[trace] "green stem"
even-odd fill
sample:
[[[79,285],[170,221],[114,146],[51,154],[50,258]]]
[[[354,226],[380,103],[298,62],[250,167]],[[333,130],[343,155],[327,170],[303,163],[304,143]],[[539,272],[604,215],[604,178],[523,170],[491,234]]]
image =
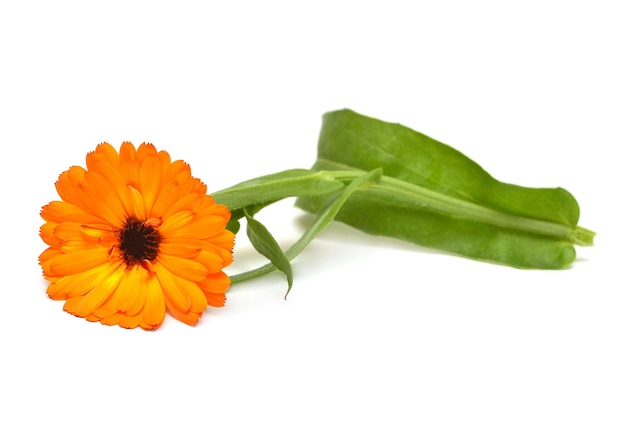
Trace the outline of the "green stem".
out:
[[[346,186],[341,192],[330,198],[324,206],[318,213],[313,223],[309,226],[300,239],[289,248],[284,254],[290,262],[293,259],[319,234],[330,224],[343,205],[354,192],[379,180],[382,175],[382,169],[376,169],[367,173],[358,173],[351,183]],[[254,278],[271,272],[277,268],[271,262],[258,268],[235,275],[230,277],[232,284]]]
[[[412,205],[426,207],[430,210],[447,215],[500,227],[563,240],[577,245],[588,246],[593,244],[594,232],[579,226],[573,227],[552,222],[504,213],[475,203],[453,197],[401,180],[383,175],[373,188],[388,193],[392,196],[400,194]],[[366,172],[353,170],[341,171],[294,169],[261,177],[241,183],[213,194],[216,201],[227,206],[233,211],[252,205],[277,201],[287,197],[331,195],[345,186],[345,182],[351,182],[363,176]]]
[[[216,192],[212,194],[216,202],[227,206],[233,211],[249,206],[273,202],[289,197],[330,195],[344,187],[344,182],[350,182],[365,174],[363,171],[319,171],[304,169],[291,169],[279,173],[268,175],[245,181],[228,188]]]
[[[480,222],[500,227],[559,239],[583,246],[592,245],[594,233],[587,229],[577,226],[573,228],[569,226],[541,220],[513,215],[505,213],[467,201],[448,196],[392,177],[383,176],[377,186],[378,189],[396,194],[401,194],[414,202],[415,205],[427,207],[432,211],[473,221]]]

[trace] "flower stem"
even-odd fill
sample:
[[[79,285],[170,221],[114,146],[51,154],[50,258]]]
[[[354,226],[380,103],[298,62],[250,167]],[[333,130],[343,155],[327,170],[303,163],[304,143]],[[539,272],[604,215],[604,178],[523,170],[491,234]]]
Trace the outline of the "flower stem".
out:
[[[495,226],[563,240],[577,245],[586,246],[592,245],[595,233],[582,227],[574,227],[547,221],[505,213],[475,203],[450,196],[398,179],[383,175],[373,187],[387,197],[395,199],[413,207],[420,206],[439,213]],[[367,172],[351,170],[331,171],[327,170],[319,171],[303,169],[292,169],[286,171],[253,179],[214,193],[213,196],[218,203],[227,205],[233,211],[252,205],[270,203],[289,197],[331,195],[349,183],[365,175]]]
[[[357,170],[321,170],[293,169],[243,182],[212,194],[217,203],[227,205],[232,213],[234,219],[249,218],[247,208],[262,207],[288,197],[315,196],[328,196],[327,201],[317,213],[316,218],[299,240],[283,254],[290,262],[332,221],[350,196],[366,187],[377,192],[377,196],[408,208],[423,207],[432,212],[507,229],[551,238],[582,246],[592,245],[595,233],[582,227],[568,225],[506,213],[469,201],[451,196],[389,176],[383,176],[381,168],[368,172]],[[230,282],[235,283],[258,277],[272,271],[277,268],[270,262],[264,266],[232,276]]]
[[[303,234],[301,238],[286,251],[285,255],[290,261],[303,251],[305,247],[333,221],[336,215],[347,200],[354,192],[379,180],[382,175],[382,169],[376,169],[367,173],[359,173],[357,177],[338,194],[333,196],[318,213],[314,221]],[[271,262],[258,268],[232,276],[231,277],[231,283],[235,283],[243,281],[269,273],[276,268]]]
[[[390,197],[400,194],[418,206],[423,206],[435,212],[508,229],[520,231],[559,239],[583,246],[592,246],[595,233],[582,227],[574,227],[547,221],[504,213],[478,204],[452,197],[411,183],[387,176],[383,176],[376,187],[384,192],[388,192]]]

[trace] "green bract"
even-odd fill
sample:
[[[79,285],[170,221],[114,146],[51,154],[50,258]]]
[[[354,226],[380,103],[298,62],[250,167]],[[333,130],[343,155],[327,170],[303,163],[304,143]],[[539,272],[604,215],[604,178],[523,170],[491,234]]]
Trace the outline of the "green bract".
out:
[[[267,205],[286,197],[298,196],[297,206],[318,216],[297,244],[280,258],[266,248],[262,252],[287,275],[291,286],[290,271],[284,266],[335,218],[368,233],[393,237],[471,258],[524,268],[555,269],[566,268],[577,256],[573,245],[592,245],[595,233],[578,226],[579,207],[573,196],[562,188],[547,189],[528,188],[499,182],[473,161],[451,147],[401,125],[388,123],[360,115],[350,110],[343,110],[325,114],[318,147],[318,156],[312,170],[296,169],[250,180],[214,194],[216,202],[230,206],[235,222],[245,216],[250,220],[252,215]],[[232,277],[234,282],[271,271],[275,266],[269,264],[261,269]],[[258,226],[254,226],[252,234],[253,244],[259,244]],[[276,244],[269,240],[262,240],[267,244]],[[263,229],[263,236],[270,233]]]

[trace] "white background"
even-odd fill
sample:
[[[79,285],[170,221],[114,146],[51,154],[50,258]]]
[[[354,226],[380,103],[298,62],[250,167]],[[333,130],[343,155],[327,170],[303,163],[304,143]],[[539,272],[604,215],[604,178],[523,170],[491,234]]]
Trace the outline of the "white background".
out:
[[[626,441],[626,347],[624,162],[626,102],[626,17],[619,1],[319,1],[311,2],[266,1],[200,2],[54,2],[4,1],[0,7],[1,282],[0,296],[0,439],[5,441],[58,440],[258,440],[511,441]],[[40,207],[55,198],[54,181],[72,164],[84,165],[84,155],[101,142],[148,141],[191,164],[193,173],[214,191],[259,175],[313,164],[322,113],[346,107],[370,116],[406,125],[460,149],[500,180],[528,186],[565,186],[581,203],[581,224],[598,232],[596,247],[579,249],[579,260],[567,271],[524,271],[466,260],[387,239],[371,237],[335,223],[295,260],[295,287],[286,302],[280,274],[233,286],[225,308],[208,310],[196,328],[168,319],[156,333],[92,324],[63,312],[61,303],[48,299],[36,258],[45,247],[38,236]],[[287,201],[260,215],[284,246],[293,242],[310,219]],[[230,275],[258,263],[241,235]]]

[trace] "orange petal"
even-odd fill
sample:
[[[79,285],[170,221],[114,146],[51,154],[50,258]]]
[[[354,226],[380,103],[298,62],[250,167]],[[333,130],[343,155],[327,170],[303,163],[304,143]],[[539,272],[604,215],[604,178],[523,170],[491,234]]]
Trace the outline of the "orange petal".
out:
[[[139,164],[143,164],[146,159],[150,157],[156,157],[157,153],[156,149],[153,144],[143,142],[137,149],[137,153],[135,159]]]
[[[130,329],[135,328],[140,325],[140,324],[144,316],[140,313],[133,316],[129,316],[120,312],[119,317],[119,325],[124,328]]]
[[[120,313],[116,313],[109,316],[104,317],[100,319],[100,322],[105,325],[118,325],[124,316],[124,315]]]
[[[50,260],[49,265],[49,269],[52,275],[64,276],[65,275],[81,273],[105,263],[109,260],[108,251],[105,247],[95,247],[82,250],[78,249],[70,253],[57,255]]]
[[[55,278],[55,276],[50,269],[50,265],[54,258],[58,256],[62,255],[62,253],[58,248],[52,247],[48,247],[39,255],[38,260],[42,268],[44,276],[47,280],[51,280],[51,278]]]
[[[176,307],[183,313],[189,310],[200,312],[206,309],[207,305],[206,298],[203,291],[196,283],[186,279],[178,277],[167,270],[164,266],[160,266],[157,275],[162,286],[165,294]]]
[[[87,237],[96,239],[100,242],[107,240],[111,240],[115,238],[114,231],[111,226],[106,225],[102,224],[81,224],[80,227],[81,232]]]
[[[120,283],[116,290],[119,299],[118,310],[130,316],[136,315],[142,310],[145,303],[147,288],[144,275],[140,274],[146,272],[146,270],[139,266],[134,266],[134,267],[126,271],[125,276]]]
[[[86,212],[84,209],[66,201],[53,201],[42,208],[41,215],[44,220],[49,221],[53,221],[58,223],[66,221],[68,222],[87,223],[97,223],[101,222],[100,218]]]
[[[95,171],[90,171],[85,174],[85,180],[88,187],[98,194],[102,201],[115,212],[120,219],[125,219],[125,207],[117,191],[112,184],[110,180],[100,173]]]
[[[202,316],[202,312],[189,311],[185,313],[182,312],[177,309],[171,304],[170,300],[166,296],[165,300],[167,311],[176,319],[187,324],[192,326],[196,324],[201,316]]]
[[[118,285],[113,293],[98,309],[94,311],[94,315],[102,319],[112,316],[120,314],[128,315],[132,316],[140,313],[143,306],[143,300],[140,302],[132,301],[133,307],[128,307],[129,297],[136,297],[141,298],[140,294],[144,294],[143,299],[145,299],[145,294],[142,290],[138,290],[133,277],[135,269],[126,269]]]
[[[215,215],[223,217],[227,221],[230,219],[231,215],[230,211],[227,206],[216,204],[212,196],[210,195],[204,195],[199,205],[196,207],[195,211],[200,214],[205,215]]]
[[[230,277],[223,272],[219,272],[209,276],[204,280],[198,283],[199,287],[205,292],[218,293],[223,293],[227,292],[230,287],[231,283]]]
[[[203,195],[193,194],[184,193],[183,189],[177,185],[178,191],[182,196],[170,206],[166,208],[162,215],[163,219],[166,219],[177,214],[181,212],[195,212],[198,206],[200,205]]]
[[[135,158],[136,152],[135,148],[133,144],[129,142],[123,142],[120,148],[120,154],[119,152],[120,161],[123,162],[133,162]]]
[[[84,317],[91,314],[107,300],[112,294],[122,278],[124,270],[119,267],[116,271],[103,280],[96,284],[92,290],[88,292],[85,296],[81,297],[82,300],[75,313],[79,316]]]
[[[111,208],[103,197],[99,194],[97,189],[90,186],[84,183],[80,183],[78,186],[78,191],[76,195],[80,202],[80,206],[86,211],[105,222],[113,226],[119,226],[123,225],[125,219],[124,215],[121,211],[117,211]]]
[[[165,314],[165,304],[163,292],[156,277],[146,273],[141,273],[142,277],[145,278],[145,283],[147,287],[146,300],[144,308],[143,319],[139,325],[143,328],[150,329],[155,329],[162,324]]]
[[[82,297],[78,297],[74,298],[70,298],[66,301],[65,302],[63,307],[64,311],[76,315],[75,311],[76,312],[82,300]]]
[[[208,305],[212,306],[217,308],[222,307],[225,305],[226,297],[224,293],[215,293],[205,292],[205,297],[206,295]]]
[[[196,257],[200,252],[201,248],[197,246],[191,246],[177,242],[170,242],[162,241],[159,246],[160,252],[167,255],[172,255],[177,256],[183,258],[192,259]]]
[[[146,220],[146,209],[144,201],[143,196],[140,191],[131,185],[128,185],[129,194],[131,198],[132,207],[132,211],[129,215],[135,218],[142,220]]]
[[[163,224],[159,227],[159,231],[165,239],[166,237],[173,234],[184,226],[190,223],[194,218],[193,212],[189,211],[181,211],[163,219]]]
[[[87,155],[86,159],[86,163],[89,170],[95,170],[95,164],[98,162],[105,162],[115,167],[119,167],[119,154],[111,144],[105,142],[100,144],[96,147],[95,151]]]
[[[167,236],[173,238],[208,238],[224,230],[226,226],[227,222],[225,219],[219,216],[209,215],[207,216],[196,216],[193,221],[185,225],[183,225],[174,231],[167,232]]]
[[[206,249],[203,249],[195,259],[204,266],[207,270],[204,276],[206,277],[207,273],[212,274],[221,271],[224,266],[224,262],[221,255]]]
[[[128,142],[124,142],[120,149],[120,173],[125,183],[138,188],[140,182],[139,177],[140,165],[135,161],[136,151],[133,145]]]
[[[167,181],[163,186],[158,194],[150,212],[150,217],[161,218],[163,217],[167,210],[177,203],[181,198],[180,188],[177,184],[171,181]]]
[[[194,178],[192,182],[193,182],[193,186],[191,190],[192,192],[205,194],[207,191],[207,186],[200,180],[196,178]]]
[[[170,155],[165,151],[159,151],[157,154],[157,158],[158,158],[162,166],[162,176],[164,180],[169,178],[171,169],[171,163],[172,163]]]
[[[93,315],[97,317],[101,320],[111,317],[120,313],[118,307],[120,299],[118,292],[119,284],[118,287],[106,301],[95,310],[94,309]]]
[[[206,267],[201,263],[194,260],[182,258],[177,256],[172,255],[160,254],[156,260],[169,270],[169,271],[178,276],[193,281],[200,281],[207,277],[208,272]]]
[[[124,208],[126,214],[128,214],[132,208],[132,204],[129,193],[128,184],[123,178],[119,169],[103,161],[98,161],[95,165],[95,171],[104,177],[109,183],[115,194]]]
[[[86,170],[78,166],[73,166],[61,174],[58,181],[54,184],[58,193],[62,200],[73,204],[82,208],[82,203],[78,196],[77,191],[78,185],[83,181],[83,177]]]
[[[146,213],[150,213],[159,192],[161,185],[161,172],[162,170],[161,165],[156,156],[149,156],[143,163],[141,167],[140,174],[141,191],[146,209]]]
[[[84,241],[90,239],[85,236],[81,228],[81,225],[73,222],[62,222],[56,226],[54,230],[54,235],[58,238],[64,241],[68,241],[72,240],[77,241]]]
[[[47,292],[52,299],[65,299],[69,297],[77,297],[85,295],[104,279],[110,276],[117,267],[116,262],[108,261],[108,262],[76,274],[64,276],[57,281],[48,286]]]
[[[235,236],[231,231],[225,230],[217,235],[208,239],[212,245],[221,255],[224,262],[224,266],[228,266],[232,261],[232,253],[234,245]]]
[[[54,233],[54,231],[58,224],[53,222],[47,222],[40,227],[40,236],[44,242],[50,246],[58,247],[62,244],[62,240],[57,237]]]
[[[165,297],[175,309],[183,313],[190,311],[191,302],[187,293],[181,288],[180,279],[171,273],[165,266],[158,264],[155,271],[156,276],[160,284]]]

